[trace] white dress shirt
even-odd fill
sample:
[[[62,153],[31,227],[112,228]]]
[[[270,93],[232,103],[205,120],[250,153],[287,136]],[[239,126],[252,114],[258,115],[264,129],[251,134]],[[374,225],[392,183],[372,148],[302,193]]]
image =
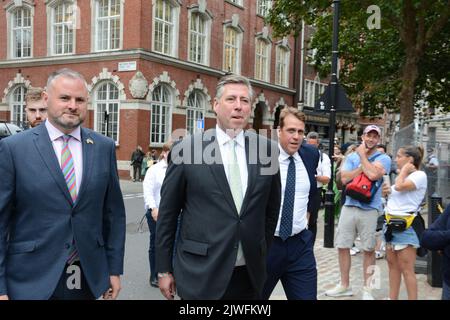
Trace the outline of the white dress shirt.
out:
[[[82,180],[83,168],[82,143],[81,138],[81,131],[79,125],[76,129],[69,134],[72,138],[68,141],[69,148],[74,162],[76,185],[76,189],[78,195],[79,191]],[[61,167],[61,153],[63,149],[63,141],[62,137],[66,134],[63,133],[53,125],[52,125],[50,121],[46,120],[45,123],[53,148],[57,158]]]
[[[237,163],[239,167],[241,181],[242,187],[242,199],[244,199],[247,188],[248,176],[247,164],[245,148],[245,140],[243,131],[241,131],[234,139],[236,143],[235,151],[236,150]],[[230,175],[229,170],[230,164],[228,155],[233,152],[233,144],[229,142],[233,139],[225,133],[217,124],[216,127],[216,134],[217,140],[220,150],[222,161],[225,171],[226,176],[229,183]],[[246,264],[244,254],[239,258],[239,254],[234,266],[241,266]],[[239,242],[239,252],[242,252],[242,246]]]
[[[143,188],[145,208],[146,209],[160,208],[159,207],[161,197],[160,193],[161,189],[165,176],[168,165],[165,159],[163,159],[150,167],[147,171],[143,183]]]
[[[331,178],[331,163],[330,159],[328,155],[322,151],[320,151],[320,155],[318,165],[316,172],[317,172],[317,176],[325,176],[329,178]],[[323,184],[321,182],[317,181],[317,188],[322,188]]]
[[[293,155],[295,165],[296,179],[294,204],[293,215],[292,236],[297,234],[307,228],[308,221],[307,220],[307,209],[310,187],[310,183],[308,173],[298,152]],[[282,192],[282,196],[280,208],[280,212],[275,233],[276,236],[279,236],[281,217],[282,219],[282,211],[284,200],[284,196],[286,185],[288,167],[290,162],[289,157],[291,156],[285,152],[279,144],[280,153],[279,158]]]
[[[248,173],[246,156],[245,145],[245,140],[244,135],[242,130],[234,139],[236,142],[236,150],[237,162],[238,162],[242,186],[242,195],[244,199],[247,188],[248,178]],[[229,157],[225,156],[233,152],[231,143],[229,143],[232,139],[221,128],[216,125],[216,130],[217,142],[218,142],[227,180],[229,181]]]

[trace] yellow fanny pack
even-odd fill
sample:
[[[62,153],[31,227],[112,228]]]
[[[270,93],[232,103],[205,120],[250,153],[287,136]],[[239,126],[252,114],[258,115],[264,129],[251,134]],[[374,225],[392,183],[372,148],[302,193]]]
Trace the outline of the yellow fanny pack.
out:
[[[411,214],[407,216],[400,216],[392,215],[388,213],[387,212],[385,216],[386,218],[386,223],[389,224],[392,222],[400,220],[403,220],[406,224],[405,229],[408,229],[412,224],[416,216],[416,214]]]

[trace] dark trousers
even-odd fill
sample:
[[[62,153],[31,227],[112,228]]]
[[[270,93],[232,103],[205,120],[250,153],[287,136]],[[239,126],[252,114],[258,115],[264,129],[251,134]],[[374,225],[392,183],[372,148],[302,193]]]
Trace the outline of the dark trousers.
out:
[[[72,267],[66,265],[58,283],[55,290],[49,300],[96,300],[89,287],[79,261],[74,263]],[[78,281],[77,276],[80,275],[79,282],[79,288],[73,288],[73,284]],[[79,272],[74,272],[73,269],[78,268]]]
[[[321,188],[318,188],[316,194],[312,200],[312,208],[310,212],[309,211],[310,215],[308,222],[308,231],[309,229],[312,233],[313,237],[313,245],[314,245],[316,237],[317,231],[317,226],[318,212],[320,208],[321,202]]]
[[[139,181],[141,178],[141,164],[137,165],[133,165],[133,179]]]
[[[152,218],[150,209],[149,208],[146,212],[146,216],[150,234],[150,238],[148,254],[149,258],[150,274],[150,280],[152,281],[156,280],[156,276],[155,257],[155,241],[156,225],[156,221]]]
[[[225,293],[221,299],[222,300],[255,300],[259,298],[257,293],[252,284],[246,266],[239,266],[234,268],[232,276]]]
[[[317,300],[317,274],[316,263],[313,251],[313,242],[312,233],[308,230],[303,230],[301,233],[288,238],[285,242],[281,238],[275,236],[267,257],[267,271],[268,275],[263,292],[263,299],[269,299],[270,296],[278,281],[281,280],[285,292],[288,300]]]

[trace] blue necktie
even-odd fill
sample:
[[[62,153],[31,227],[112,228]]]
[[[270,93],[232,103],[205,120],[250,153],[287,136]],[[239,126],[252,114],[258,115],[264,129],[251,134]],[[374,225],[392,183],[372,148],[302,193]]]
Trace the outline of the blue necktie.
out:
[[[284,242],[292,234],[293,214],[294,203],[295,193],[295,184],[296,180],[295,175],[295,167],[294,158],[290,155],[289,160],[290,162],[288,168],[284,197],[280,227],[279,235]]]

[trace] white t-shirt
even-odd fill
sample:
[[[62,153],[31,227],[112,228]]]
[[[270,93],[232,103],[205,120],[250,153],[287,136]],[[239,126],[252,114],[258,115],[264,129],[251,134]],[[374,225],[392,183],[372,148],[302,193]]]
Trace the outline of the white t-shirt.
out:
[[[427,184],[427,177],[424,171],[415,171],[409,175],[406,179],[412,181],[416,187],[416,189],[411,191],[404,191],[400,192],[395,189],[395,185],[391,186],[391,193],[389,196],[386,207],[386,212],[391,214],[398,215],[406,215],[412,212],[416,212],[423,200],[426,192]]]

